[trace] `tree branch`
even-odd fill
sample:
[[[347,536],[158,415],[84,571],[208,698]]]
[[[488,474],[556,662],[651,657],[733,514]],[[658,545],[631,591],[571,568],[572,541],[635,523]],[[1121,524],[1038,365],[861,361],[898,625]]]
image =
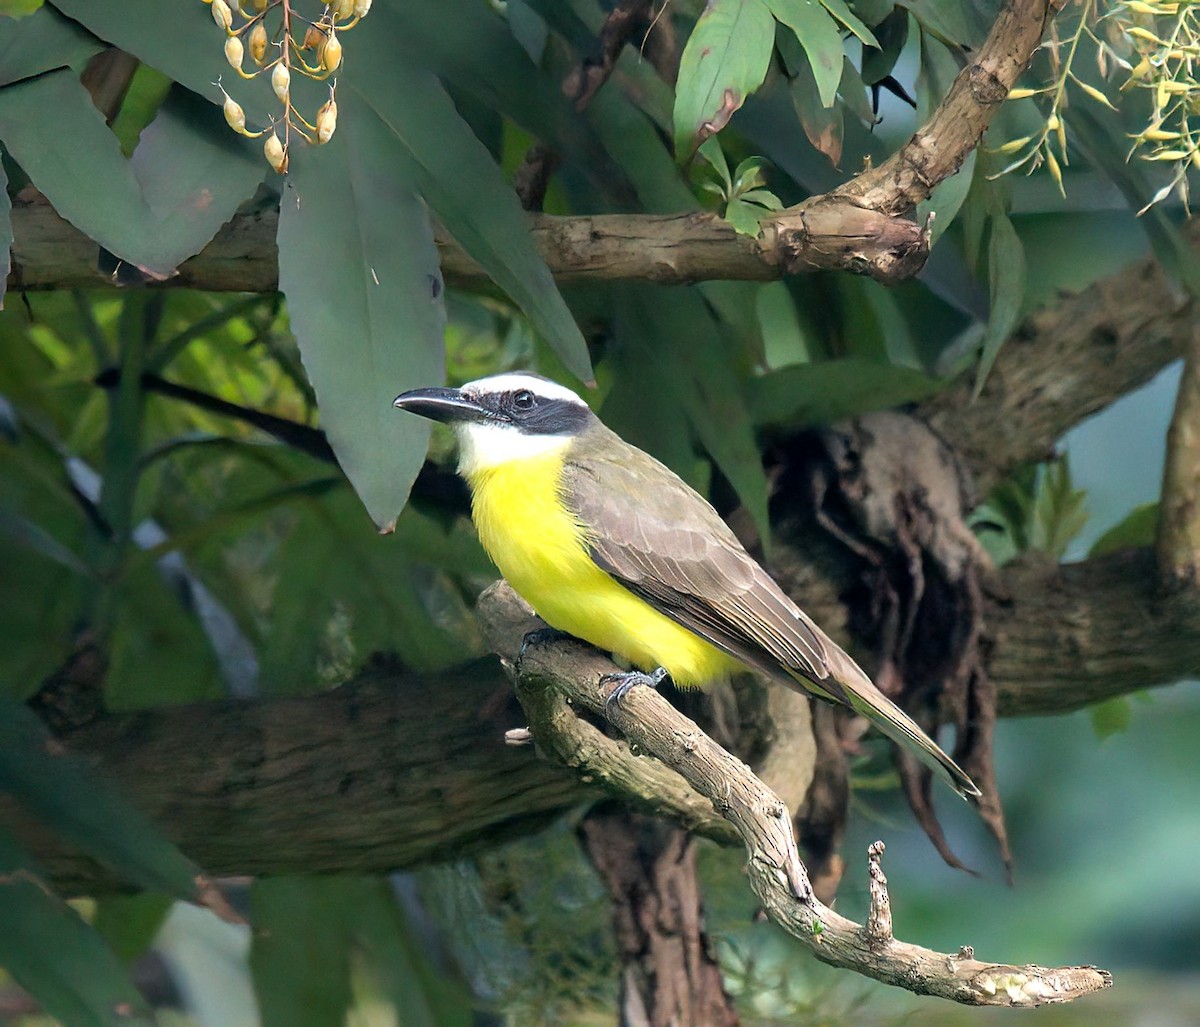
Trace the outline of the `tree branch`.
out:
[[[543,689],[521,712],[496,661],[483,660],[453,671],[418,675],[379,665],[338,689],[304,697],[213,703],[107,714],[64,738],[69,748],[87,757],[212,876],[310,872],[377,872],[428,864],[534,830],[565,810],[601,792],[533,757],[530,749],[504,745],[505,731],[531,722],[550,755],[638,805],[726,844],[732,828],[671,769],[636,756],[573,713],[559,693]],[[1174,682],[1200,668],[1200,606],[1190,591],[1160,595],[1154,553],[1140,549],[1061,567],[1034,558],[1004,569],[988,602],[989,672],[997,687],[1001,715],[1064,713],[1114,695]],[[0,820],[15,827],[58,885],[79,893],[103,893],[118,886],[113,877],[0,799]],[[844,641],[846,613],[834,581],[781,541],[771,567],[829,633]],[[791,782],[768,760],[759,773],[787,787],[791,804],[798,805],[808,781]],[[514,627],[503,647],[519,643],[522,632]]]
[[[923,403],[917,413],[952,444],[971,469],[982,496],[1019,465],[1046,458],[1065,431],[1148,381],[1184,353],[1195,332],[1195,310],[1152,255],[1073,294],[1061,294],[1056,301],[1028,317],[1004,345],[978,399],[972,399],[972,383],[966,380]],[[1190,244],[1200,247],[1200,224],[1194,222],[1181,230]]]
[[[1193,326],[1192,335],[1188,342],[1183,370],[1168,436],[1157,545],[1160,576],[1165,588],[1171,591],[1180,589],[1193,590],[1200,586],[1200,330]]]
[[[710,279],[764,280],[822,269],[850,270],[890,283],[909,279],[921,269],[928,254],[928,237],[922,227],[900,217],[961,166],[1039,43],[1045,23],[1058,4],[1049,0],[1008,0],[975,59],[961,73],[931,118],[894,157],[828,194],[811,198],[765,222],[758,240],[738,235],[725,221],[708,214],[575,216],[530,215],[533,239],[555,277],[565,282],[577,279],[631,279],[678,284]],[[14,202],[12,217],[14,240],[10,288],[43,289],[110,285],[116,283],[98,270],[98,246],[59,218],[41,198]],[[185,262],[166,284],[215,291],[269,291],[277,288],[276,210],[261,209],[236,216],[200,254]],[[438,243],[446,279],[459,283],[486,280],[480,268],[442,231]]]
[[[515,677],[523,703],[540,691],[560,691],[572,708],[608,719],[629,741],[630,750],[655,757],[685,780],[735,827],[749,851],[747,874],[751,886],[770,919],[808,946],[817,959],[911,991],[969,1004],[1026,1007],[1069,1001],[1111,985],[1111,975],[1091,967],[1048,968],[984,963],[964,951],[952,956],[882,936],[881,918],[876,916],[874,933],[836,913],[816,899],[796,849],[788,808],[738,759],[723,749],[657,692],[638,685],[616,704],[607,704],[615,683],[603,683],[603,675],[612,671],[612,664],[594,649],[578,644],[557,644],[550,648],[531,648],[523,657]],[[578,766],[585,777],[602,769],[604,758],[594,752]],[[542,724],[535,734],[539,743],[555,748],[552,725]],[[491,592],[492,604],[509,605],[512,593],[501,587]],[[496,615],[484,599],[481,608],[485,620]],[[511,615],[501,608],[499,616],[506,623]]]

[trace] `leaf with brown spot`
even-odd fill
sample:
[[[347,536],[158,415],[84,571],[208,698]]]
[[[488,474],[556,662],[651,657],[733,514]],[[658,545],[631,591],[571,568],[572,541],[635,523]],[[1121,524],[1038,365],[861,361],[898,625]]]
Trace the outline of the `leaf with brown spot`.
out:
[[[774,19],[765,0],[711,0],[695,26],[682,54],[673,115],[676,156],[681,163],[691,159],[700,143],[722,129],[745,99],[761,85],[766,75],[775,38]]]

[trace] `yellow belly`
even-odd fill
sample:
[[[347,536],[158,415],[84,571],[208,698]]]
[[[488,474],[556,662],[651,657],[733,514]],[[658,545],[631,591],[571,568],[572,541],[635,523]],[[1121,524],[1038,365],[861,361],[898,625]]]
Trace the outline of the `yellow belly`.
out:
[[[585,533],[557,497],[563,462],[562,453],[550,453],[476,471],[467,477],[473,493],[473,517],[482,543],[504,577],[550,626],[580,638],[645,670],[664,667],[678,686],[701,685],[741,668],[736,661],[654,609],[597,567],[587,553]]]

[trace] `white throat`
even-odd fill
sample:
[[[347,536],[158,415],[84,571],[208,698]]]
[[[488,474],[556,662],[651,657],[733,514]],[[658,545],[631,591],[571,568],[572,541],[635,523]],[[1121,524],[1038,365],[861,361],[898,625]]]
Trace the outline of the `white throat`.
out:
[[[573,439],[573,435],[543,434],[526,434],[510,424],[467,423],[456,425],[460,453],[458,469],[460,474],[468,478],[510,462],[552,454],[566,449]]]

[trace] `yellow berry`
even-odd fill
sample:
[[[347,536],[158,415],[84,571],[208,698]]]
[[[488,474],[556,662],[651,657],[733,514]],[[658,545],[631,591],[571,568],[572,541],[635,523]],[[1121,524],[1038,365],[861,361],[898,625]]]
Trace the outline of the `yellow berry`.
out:
[[[354,5],[354,15],[359,18],[365,17],[371,8],[372,0],[355,0]]]
[[[316,121],[317,144],[327,143],[336,130],[337,112],[337,103],[332,97],[319,109]]]
[[[274,93],[281,102],[286,104],[288,102],[290,86],[290,72],[287,66],[280,60],[275,66],[271,78],[271,82]]]
[[[232,23],[232,13],[230,8],[225,0],[212,0],[210,11],[215,22],[221,29],[229,30]]]
[[[244,55],[244,48],[240,39],[236,36],[230,36],[226,41],[224,49],[226,58],[230,65],[235,69],[240,70]]]
[[[264,154],[270,165],[276,172],[281,174],[286,173],[288,160],[286,150],[276,134],[272,131],[264,143]]]
[[[226,93],[223,110],[227,122],[232,129],[240,134],[245,134],[245,116],[242,107]]]
[[[266,30],[261,20],[251,32],[249,39],[249,48],[251,56],[255,63],[261,65],[265,55],[268,43],[268,38]]]
[[[321,51],[321,59],[323,67],[330,72],[335,71],[341,62],[342,47],[335,33],[331,32],[330,36]]]

